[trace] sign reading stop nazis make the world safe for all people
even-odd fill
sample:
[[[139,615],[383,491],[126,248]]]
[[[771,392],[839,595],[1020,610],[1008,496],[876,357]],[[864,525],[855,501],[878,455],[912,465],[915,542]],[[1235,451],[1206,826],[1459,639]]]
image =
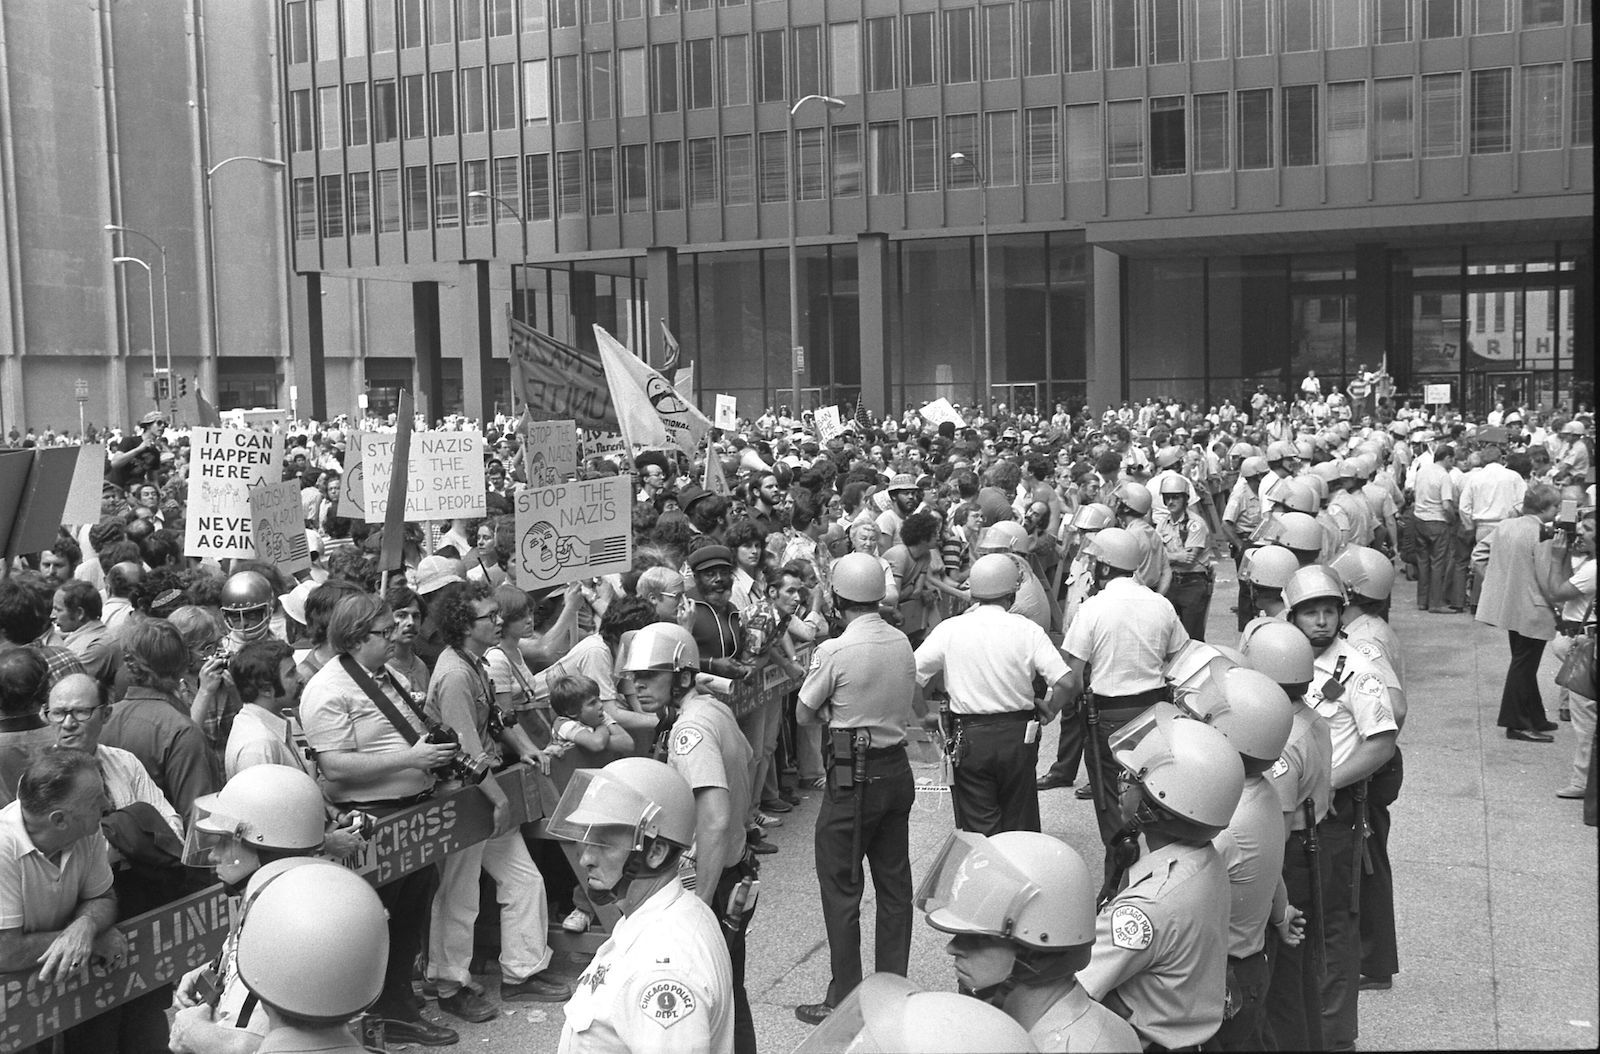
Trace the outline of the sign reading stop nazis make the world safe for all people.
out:
[[[544,588],[577,580],[629,570],[632,557],[631,476],[622,475],[539,488],[527,488],[517,494],[515,515],[517,584],[524,589]]]
[[[185,556],[254,558],[257,554],[250,499],[251,488],[280,481],[284,454],[283,433],[263,433],[240,428],[192,428],[185,526]]]
[[[448,431],[414,432],[410,438],[404,521],[413,522],[486,516],[487,510],[483,436],[473,433]],[[394,457],[395,434],[360,432],[357,437],[364,488],[364,517],[369,524],[384,521]]]

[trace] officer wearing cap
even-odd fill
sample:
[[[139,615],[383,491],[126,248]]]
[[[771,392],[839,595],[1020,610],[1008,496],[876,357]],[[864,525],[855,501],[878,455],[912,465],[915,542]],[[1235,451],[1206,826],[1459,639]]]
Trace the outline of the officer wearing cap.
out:
[[[1086,721],[1093,715],[1096,732],[1085,748],[1097,752],[1088,769],[1102,841],[1109,842],[1121,825],[1116,807],[1109,739],[1122,725],[1168,695],[1164,671],[1169,660],[1190,639],[1171,603],[1145,586],[1134,576],[1145,554],[1141,543],[1128,530],[1107,527],[1094,538],[1092,545],[1097,592],[1086,600],[1067,631],[1062,644],[1070,676],[1067,698],[1074,699],[1086,691],[1094,694],[1083,709]]]
[[[681,775],[657,760],[624,757],[598,770],[577,770],[548,822],[551,837],[581,845],[579,864],[588,895],[598,902],[618,904],[624,915],[576,983],[574,995],[567,1003],[559,1051],[566,1054],[588,1051],[636,1051],[729,1054],[734,1050],[734,973],[717,914],[701,899],[685,889],[679,878],[679,859],[695,842],[700,817],[694,793]]]
[[[948,720],[941,716],[953,773],[952,800],[957,827],[988,835],[1004,830],[1040,830],[1035,774],[1040,724],[1057,715],[1066,696],[1067,665],[1042,628],[1012,611],[1022,574],[1009,554],[995,553],[978,558],[967,580],[975,605],[960,617],[945,620],[932,630],[915,652],[917,685],[924,688],[940,675],[949,698]],[[1045,700],[1037,706],[1033,695],[1036,676],[1050,687]]]
[[[843,557],[833,568],[831,583],[835,609],[844,623],[843,633],[818,645],[798,697],[797,724],[826,723],[823,741],[828,783],[815,826],[815,860],[830,954],[831,979],[822,1003],[797,1006],[796,1017],[815,1025],[860,983],[860,905],[863,889],[862,859],[870,862],[876,900],[875,970],[905,975],[910,954],[912,885],[909,852],[909,820],[916,790],[906,751],[905,730],[911,719],[916,665],[909,639],[878,614],[885,587],[878,561],[869,554],[855,553]]]
[[[1222,858],[1211,842],[1228,826],[1243,791],[1244,774],[1240,756],[1222,733],[1195,719],[1162,715],[1173,708],[1151,708],[1119,733],[1111,749],[1128,785],[1119,802],[1118,826],[1136,825],[1148,850],[1126,873],[1126,884],[1110,896],[1097,917],[1093,954],[1077,978],[1089,995],[1129,1021],[1147,1050],[1195,1049],[1210,1040],[1224,1020],[1230,908],[1229,877]]]
[[[893,475],[888,485],[889,507],[879,514],[876,521],[880,534],[882,552],[900,543],[899,532],[904,521],[916,508],[920,501],[921,491],[915,476],[907,473]]]
[[[952,957],[960,986],[1002,1010],[1025,1029],[1040,1052],[1140,1051],[1140,1039],[1128,1023],[1088,996],[1075,977],[1089,960],[1095,936],[1095,885],[1079,853],[1054,836],[1032,832],[1004,832],[989,837],[953,830],[918,891],[916,902],[932,928],[952,936],[944,950]]]

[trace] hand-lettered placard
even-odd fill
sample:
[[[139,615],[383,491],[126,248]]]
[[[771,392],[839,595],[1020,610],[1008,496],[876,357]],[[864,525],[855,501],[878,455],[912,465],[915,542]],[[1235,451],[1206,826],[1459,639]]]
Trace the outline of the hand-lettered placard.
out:
[[[631,480],[629,476],[613,476],[541,488],[527,488],[517,494],[515,517],[517,544],[515,559],[517,584],[526,589],[543,588],[585,578],[627,571],[632,561]]]
[[[415,522],[486,516],[488,511],[484,459],[484,437],[475,433],[448,431],[414,432],[410,440],[404,521]],[[394,453],[394,433],[358,433],[364,491],[364,517],[368,523],[382,523],[388,503]]]
[[[284,455],[284,435],[233,428],[192,428],[184,551],[186,556],[254,558],[256,554],[249,491],[262,484],[280,482]]]

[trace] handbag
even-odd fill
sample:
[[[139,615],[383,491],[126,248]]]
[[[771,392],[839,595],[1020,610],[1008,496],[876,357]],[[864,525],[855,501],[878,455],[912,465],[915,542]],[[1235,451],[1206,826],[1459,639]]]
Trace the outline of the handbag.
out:
[[[1593,626],[1589,624],[1594,612],[1595,603],[1592,599],[1582,621],[1585,627],[1584,631],[1575,638],[1555,678],[1556,684],[1586,699],[1597,700],[1595,669],[1596,659],[1596,638]]]

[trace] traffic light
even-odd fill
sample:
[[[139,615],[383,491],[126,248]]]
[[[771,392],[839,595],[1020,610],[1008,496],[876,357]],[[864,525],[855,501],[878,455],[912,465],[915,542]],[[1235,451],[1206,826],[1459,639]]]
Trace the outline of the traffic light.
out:
[[[188,392],[188,378],[184,376],[180,376],[177,381],[178,385],[178,397],[185,397]]]
[[[158,400],[163,401],[169,399],[169,379],[163,376],[157,376],[154,380],[155,395],[153,396]]]

